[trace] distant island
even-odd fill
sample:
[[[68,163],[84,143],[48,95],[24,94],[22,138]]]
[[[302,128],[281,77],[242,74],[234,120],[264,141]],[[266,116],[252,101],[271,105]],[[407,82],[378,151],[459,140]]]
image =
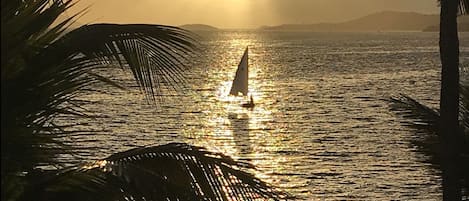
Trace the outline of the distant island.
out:
[[[220,30],[217,28],[209,25],[201,24],[185,24],[187,25],[183,25],[179,26],[180,28],[192,31],[215,31]]]
[[[260,28],[261,30],[270,31],[305,31],[328,32],[369,32],[392,31],[429,31],[435,29],[439,24],[439,15],[433,14],[429,15],[412,12],[405,12],[385,11],[365,16],[357,19],[339,23],[328,23],[306,24],[287,24],[276,26],[265,26]],[[469,16],[465,16],[459,18],[460,26],[460,31],[467,31],[469,28]]]

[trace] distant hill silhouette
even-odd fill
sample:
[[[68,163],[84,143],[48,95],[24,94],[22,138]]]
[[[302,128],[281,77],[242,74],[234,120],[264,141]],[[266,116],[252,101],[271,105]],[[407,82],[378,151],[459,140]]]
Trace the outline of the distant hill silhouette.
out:
[[[209,25],[201,24],[188,24],[179,26],[181,28],[192,31],[215,31],[220,30],[217,28]]]
[[[329,23],[307,24],[286,24],[278,26],[266,26],[259,28],[263,30],[280,31],[307,31],[330,32],[347,32],[351,31],[364,32],[389,31],[420,31],[439,24],[439,15],[432,14],[434,15],[421,14],[413,12],[405,12],[385,11],[365,16],[360,18],[340,23]]]

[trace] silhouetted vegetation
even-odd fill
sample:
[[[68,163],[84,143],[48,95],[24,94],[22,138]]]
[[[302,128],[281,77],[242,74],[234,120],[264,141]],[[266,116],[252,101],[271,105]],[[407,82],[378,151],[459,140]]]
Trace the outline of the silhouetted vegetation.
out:
[[[203,148],[180,143],[173,143],[161,146],[136,148],[125,152],[115,154],[105,159],[63,170],[58,173],[49,176],[36,179],[37,183],[30,184],[23,195],[23,199],[30,200],[107,200],[111,201],[118,200],[224,200],[265,200],[269,199],[278,200],[281,194],[272,190],[263,182],[257,179],[252,175],[240,170],[244,168],[254,168],[249,164],[235,161],[225,155],[208,152]]]
[[[463,147],[462,143],[464,138],[459,128],[459,43],[457,21],[457,14],[466,14],[469,9],[469,0],[440,0],[441,11],[440,16],[440,56],[442,65],[441,76],[440,105],[440,120],[439,131],[441,143],[442,164],[443,178],[443,196],[444,200],[461,200],[461,183],[459,178],[463,171],[460,164],[462,151]]]
[[[436,154],[443,173],[443,194],[444,200],[461,200],[463,191],[468,195],[468,176],[463,171],[468,169],[468,155],[466,145],[468,145],[466,131],[467,109],[467,85],[460,85],[459,46],[457,19],[458,14],[466,14],[469,10],[469,1],[465,0],[440,0],[441,9],[440,18],[440,56],[442,65],[441,78],[440,108],[438,112],[427,107],[408,97],[404,97],[400,100],[394,99],[400,106],[407,109],[406,116],[414,119],[416,124],[424,122],[424,128],[438,135],[438,141],[433,143],[427,143],[426,149],[438,154]],[[429,148],[428,144],[438,145],[438,149],[433,148]],[[460,119],[460,108],[464,115]],[[460,104],[460,92],[462,99]]]
[[[202,148],[181,144],[172,144],[163,146],[139,148],[114,155],[102,160],[50,172],[34,169],[39,165],[52,167],[57,164],[54,155],[70,151],[55,137],[70,134],[67,128],[73,127],[78,125],[58,125],[54,120],[58,117],[90,117],[87,111],[80,107],[79,94],[84,91],[92,91],[104,84],[115,87],[125,88],[99,72],[114,68],[130,71],[149,101],[153,101],[165,89],[179,90],[184,82],[184,73],[190,56],[197,51],[197,43],[192,33],[176,27],[142,24],[101,24],[85,25],[69,32],[65,31],[77,16],[73,16],[61,21],[55,22],[61,14],[74,4],[68,0],[6,0],[1,2],[2,50],[1,82],[2,104],[1,137],[2,153],[1,170],[2,200],[140,200],[180,200],[279,199],[280,193],[273,191],[265,184],[250,174],[243,172],[242,168],[251,168],[248,164],[237,162],[224,155],[211,153]]]
[[[441,164],[443,156],[441,150],[441,135],[439,131],[440,121],[440,115],[438,110],[429,107],[406,95],[400,95],[390,99],[391,110],[403,118],[402,123],[415,129],[416,137],[411,139],[411,143],[419,148],[420,151],[430,157],[428,162],[434,164],[436,168],[442,168]],[[461,97],[460,106],[461,110],[460,115],[460,123],[459,132],[464,136],[461,140],[461,147],[469,147],[469,123],[467,120],[469,117],[469,84],[461,84]],[[463,171],[457,176],[461,184],[461,191],[464,192],[462,196],[469,196],[469,174],[467,171]],[[460,154],[460,160],[456,163],[463,170],[469,169],[469,149],[462,148]]]

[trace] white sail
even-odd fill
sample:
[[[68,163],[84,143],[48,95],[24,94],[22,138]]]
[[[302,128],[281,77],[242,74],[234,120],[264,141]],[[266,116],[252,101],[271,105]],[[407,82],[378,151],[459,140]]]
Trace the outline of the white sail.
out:
[[[233,81],[232,86],[230,91],[230,95],[234,95],[236,96],[240,94],[238,93],[242,93],[244,97],[245,96],[247,95],[248,91],[248,47],[246,47],[246,49],[240,62],[237,69],[235,77]]]

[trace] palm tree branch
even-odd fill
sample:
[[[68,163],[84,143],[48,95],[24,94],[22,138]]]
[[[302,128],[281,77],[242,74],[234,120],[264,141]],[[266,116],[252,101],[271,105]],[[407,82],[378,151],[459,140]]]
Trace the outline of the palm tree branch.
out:
[[[438,111],[432,109],[420,103],[414,99],[408,96],[402,94],[398,97],[394,97],[390,98],[390,102],[391,110],[404,117],[405,118],[403,123],[416,127],[426,129],[435,133],[438,129],[439,115]]]
[[[458,11],[460,15],[464,15],[469,14],[469,0],[458,0]],[[441,4],[441,1],[443,0],[438,0],[438,3]]]
[[[191,34],[177,28],[173,27],[153,25],[120,25],[100,24],[81,28],[79,30],[69,33],[64,39],[68,42],[56,41],[60,45],[55,45],[56,52],[63,52],[60,44],[67,44],[66,49],[73,49],[86,55],[90,60],[97,59],[111,63],[117,63],[123,68],[130,68],[139,85],[149,94],[153,95],[153,87],[155,83],[163,80],[162,73],[155,73],[159,70],[165,74],[166,78],[171,77],[175,77],[173,82],[166,83],[173,87],[179,84],[183,76],[182,71],[184,67],[184,61],[193,53],[196,48],[196,42],[191,38]],[[124,32],[133,28],[137,27],[135,32]],[[74,40],[74,38],[80,38],[80,42],[69,42]],[[151,60],[159,60],[159,62],[151,62]],[[98,39],[103,42],[98,43]],[[142,56],[140,53],[146,53]],[[87,37],[90,41],[86,41]],[[93,44],[92,48],[89,44]],[[67,54],[71,54],[70,50]],[[116,31],[122,29],[120,32]]]
[[[236,161],[222,154],[209,152],[203,148],[180,143],[173,143],[165,145],[138,148],[112,155],[108,158],[68,169],[33,185],[31,189],[35,193],[26,193],[26,195],[40,195],[60,199],[62,195],[68,198],[75,198],[69,193],[74,192],[77,200],[96,195],[101,195],[102,200],[124,200],[115,196],[124,196],[138,200],[207,200],[278,200],[284,198],[285,194],[275,190],[249,173],[242,171],[242,169],[254,167],[250,164]],[[75,189],[80,186],[90,186],[90,188]]]
[[[465,15],[469,13],[469,0],[460,0],[459,3],[459,11],[461,15]]]

